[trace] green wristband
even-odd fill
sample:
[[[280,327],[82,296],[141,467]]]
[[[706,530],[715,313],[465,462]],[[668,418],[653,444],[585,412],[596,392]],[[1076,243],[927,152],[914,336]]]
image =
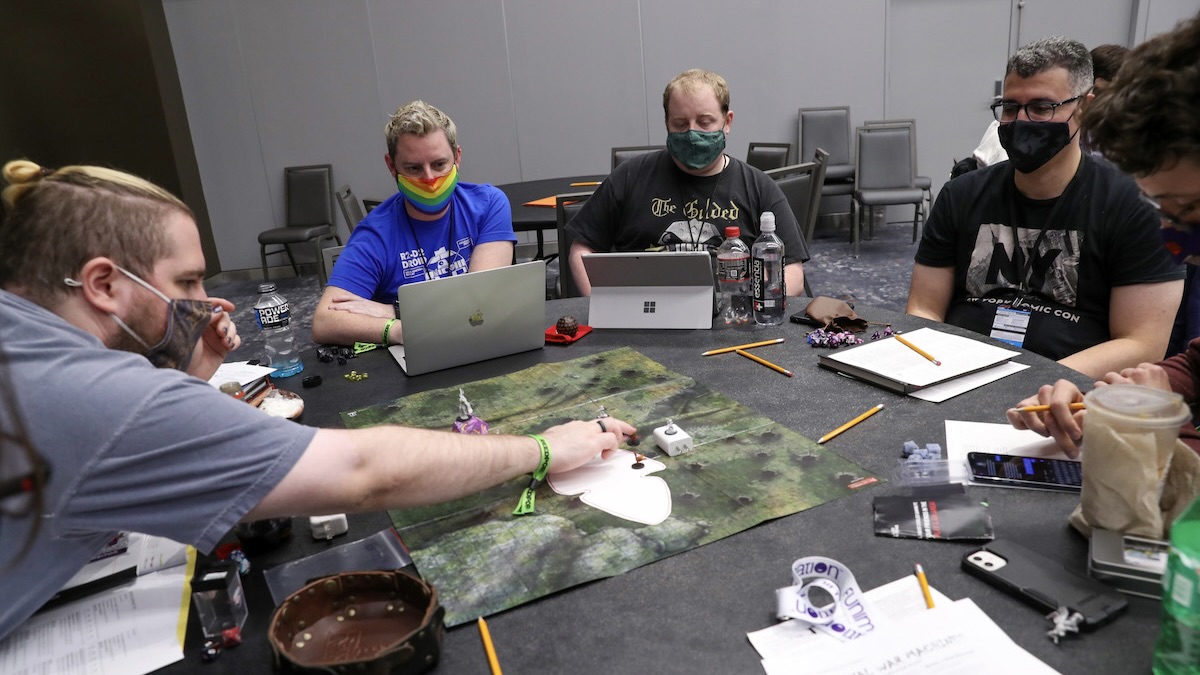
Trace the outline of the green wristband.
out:
[[[512,514],[517,515],[524,515],[535,512],[535,498],[536,490],[545,478],[548,472],[551,457],[549,443],[540,435],[534,434],[529,436],[538,443],[541,455],[541,459],[531,478],[529,484],[523,491],[518,505]]]
[[[397,319],[390,319],[385,323],[382,334],[382,339],[381,344],[385,347],[389,345],[389,337],[391,329],[394,323],[396,323]]]

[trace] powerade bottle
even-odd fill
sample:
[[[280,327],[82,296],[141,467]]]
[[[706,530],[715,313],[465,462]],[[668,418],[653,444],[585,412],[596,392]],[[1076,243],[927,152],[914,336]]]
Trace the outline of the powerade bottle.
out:
[[[1161,626],[1153,656],[1153,672],[1157,675],[1200,675],[1200,499],[1196,499],[1171,525],[1170,544],[1167,566],[1163,579]]]
[[[288,301],[277,292],[275,283],[268,282],[258,285],[259,298],[254,307],[255,317],[264,335],[266,352],[270,365],[276,369],[271,376],[279,378],[292,376],[302,371],[304,367],[295,344],[295,339],[290,324],[290,310]]]
[[[760,220],[760,234],[751,248],[751,271],[754,321],[760,325],[778,325],[783,322],[785,310],[784,302],[785,294],[783,263],[784,255],[784,244],[775,234],[776,225],[774,214],[768,211],[762,213]]]
[[[740,228],[736,226],[729,226],[724,229],[726,238],[717,250],[717,264],[718,288],[720,295],[721,319],[725,325],[747,325],[751,319],[750,277],[750,249],[740,238]]]

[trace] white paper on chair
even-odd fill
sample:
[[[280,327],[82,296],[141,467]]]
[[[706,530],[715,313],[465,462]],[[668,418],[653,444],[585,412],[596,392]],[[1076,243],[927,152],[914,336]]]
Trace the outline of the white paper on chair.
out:
[[[1044,437],[1032,431],[1016,429],[1008,424],[988,423],[945,420],[946,440],[946,458],[951,461],[950,480],[956,482],[969,482],[970,476],[966,466],[967,454],[971,452],[1062,459],[1069,459],[1051,438]],[[974,485],[990,485],[984,481]]]
[[[633,452],[618,450],[608,459],[597,458],[582,467],[548,477],[548,483],[556,493],[564,495],[579,495],[583,503],[621,518],[649,525],[659,524],[670,516],[672,506],[670,488],[662,478],[648,475],[666,469],[665,464],[645,457],[640,468],[633,468],[636,458]]]

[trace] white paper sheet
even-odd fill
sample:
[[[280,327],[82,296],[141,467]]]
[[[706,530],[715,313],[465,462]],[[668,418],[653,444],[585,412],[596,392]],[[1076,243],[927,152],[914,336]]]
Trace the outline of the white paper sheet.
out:
[[[1032,431],[1015,429],[1009,424],[987,423],[946,420],[945,425],[947,443],[945,448],[947,459],[951,461],[951,482],[969,482],[973,485],[995,486],[986,482],[971,482],[966,460],[968,452],[975,452],[1061,459],[1069,459],[1051,438],[1044,437]]]
[[[942,364],[936,365],[896,339],[887,338],[830,354],[825,358],[861,368],[901,382],[922,386],[983,368],[1017,356],[1019,352],[1001,348],[980,341],[927,328],[922,328],[914,331],[903,333],[903,337],[939,360]]]
[[[222,363],[208,382],[213,386],[218,388],[223,383],[236,380],[243,387],[262,377],[273,373],[274,369],[270,367],[250,365],[248,361],[238,362]]]
[[[1017,645],[981,610],[969,599],[948,603],[939,603],[935,609],[912,615],[899,630],[878,631],[854,641],[826,643],[808,642],[802,655],[762,660],[762,665],[767,675],[842,675],[849,672],[858,675],[959,675],[963,673],[974,675],[1008,675],[1015,672],[1024,675],[1052,674],[1057,672]]]
[[[16,675],[143,675],[180,660],[183,656],[183,635],[190,603],[190,581],[194,572],[195,556],[192,552],[187,563],[140,577],[132,584],[109,590],[35,615],[0,643],[0,674]]]
[[[665,470],[665,464],[645,457],[640,468],[634,469],[635,453],[618,449],[607,459],[598,457],[587,464],[567,472],[552,475],[547,479],[550,486],[556,493],[564,495],[580,495],[583,503],[621,518],[650,525],[660,524],[670,516],[672,505],[670,488],[664,480],[650,474]]]
[[[928,401],[938,403],[942,402],[960,394],[970,391],[1028,368],[1029,366],[1010,361],[981,371],[960,377],[910,393],[909,396]]]

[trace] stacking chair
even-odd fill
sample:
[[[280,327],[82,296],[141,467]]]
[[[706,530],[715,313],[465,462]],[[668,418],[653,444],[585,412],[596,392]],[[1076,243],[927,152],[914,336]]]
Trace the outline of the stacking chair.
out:
[[[653,146],[636,146],[612,147],[612,159],[611,168],[614,169],[620,164],[627,160],[639,155],[667,149],[665,145],[655,145]]]
[[[820,150],[816,161],[783,167],[764,172],[773,178],[784,194],[793,213],[798,222],[806,247],[810,244],[813,230],[819,209],[822,182],[827,154]],[[804,287],[805,292],[809,297],[813,297],[809,278],[806,273]]]
[[[798,148],[800,157],[812,156],[818,147],[824,149],[829,155],[829,163],[826,169],[823,196],[850,194],[854,191],[851,185],[855,179],[855,165],[850,153],[850,111],[848,105],[839,107],[800,108],[798,115]]]
[[[763,171],[773,170],[786,166],[791,152],[791,143],[762,143],[750,142],[746,162],[750,165]]]
[[[326,285],[333,268],[338,258],[345,247],[340,245],[333,247],[329,247],[322,249],[321,268],[321,286]]]
[[[583,204],[593,193],[587,192],[556,194],[556,204],[557,238],[559,269],[559,298],[579,297],[580,293],[575,284],[569,262],[570,249],[573,240],[566,230],[566,226],[581,208]]]
[[[911,154],[913,163],[912,170],[914,178],[914,185],[923,190],[927,201],[932,205],[931,188],[932,181],[930,177],[918,175],[917,166],[917,146],[915,124],[915,119],[882,120],[866,121],[863,126],[869,128],[887,127],[897,125],[908,125],[912,131],[910,137],[912,144]]]
[[[858,256],[863,210],[894,204],[912,204],[914,208],[913,231],[913,243],[917,240],[920,221],[923,215],[924,191],[914,185],[911,155],[911,128],[904,126],[887,128],[858,128],[856,135],[856,181],[852,199],[854,210],[851,220],[851,238],[852,254]]]
[[[363,220],[365,216],[363,205],[351,190],[349,185],[343,185],[337,189],[336,195],[339,206],[348,228],[348,233],[352,233],[357,224]]]
[[[286,210],[286,226],[267,230],[259,234],[260,254],[264,279],[269,279],[267,256],[285,252],[297,277],[299,272],[290,248],[292,244],[312,242],[316,260],[321,259],[320,240],[331,238],[342,244],[336,230],[333,207],[332,167],[328,164],[285,168]],[[278,244],[284,248],[268,252],[266,247]]]

